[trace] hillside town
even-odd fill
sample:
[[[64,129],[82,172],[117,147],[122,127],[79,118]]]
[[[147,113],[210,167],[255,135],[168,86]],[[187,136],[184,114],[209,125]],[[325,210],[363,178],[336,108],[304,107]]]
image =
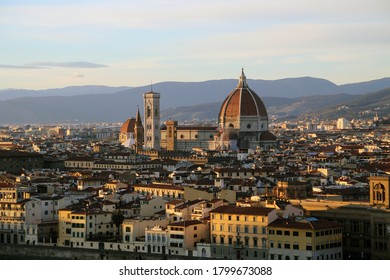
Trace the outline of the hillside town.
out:
[[[27,125],[0,127],[0,244],[61,247],[95,250],[130,252],[152,254],[158,257],[179,256],[213,259],[325,260],[360,259],[390,259],[390,121],[377,115],[371,120],[315,120],[300,122],[272,120],[260,98],[250,88],[242,71],[237,87],[230,92],[222,105],[215,125],[198,123],[183,125],[172,119],[160,120],[159,98],[164,96],[152,91],[144,94],[145,103],[142,117],[139,109],[136,116],[116,123],[93,124]]]

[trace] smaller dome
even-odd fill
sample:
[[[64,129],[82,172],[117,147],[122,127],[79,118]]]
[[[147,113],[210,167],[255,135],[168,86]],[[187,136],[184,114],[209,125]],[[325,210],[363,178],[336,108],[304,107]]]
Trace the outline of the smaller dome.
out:
[[[276,136],[272,133],[270,131],[266,131],[262,133],[260,137],[260,140],[263,141],[273,141],[277,140]]]
[[[121,134],[133,133],[135,132],[135,128],[136,120],[135,118],[128,118],[123,124],[120,131]]]

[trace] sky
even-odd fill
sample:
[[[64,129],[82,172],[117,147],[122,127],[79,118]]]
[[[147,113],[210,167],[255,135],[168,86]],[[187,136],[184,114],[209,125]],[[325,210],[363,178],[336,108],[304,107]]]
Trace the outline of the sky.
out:
[[[142,1],[124,0],[69,0],[65,1],[45,0],[26,1],[10,0],[0,0],[0,88],[43,89],[80,85],[139,86],[166,81],[203,81],[215,79],[238,79],[243,67],[248,79],[274,80],[278,79],[309,76],[327,79],[337,84],[344,84],[390,77],[390,0],[384,0],[240,0],[146,0]]]

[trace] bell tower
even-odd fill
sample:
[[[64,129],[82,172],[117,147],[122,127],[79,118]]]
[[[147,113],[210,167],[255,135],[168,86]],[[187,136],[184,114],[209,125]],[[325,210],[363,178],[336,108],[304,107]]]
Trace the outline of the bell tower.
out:
[[[136,152],[139,152],[141,150],[142,150],[144,142],[144,129],[141,118],[138,106],[137,107],[137,113],[135,123],[135,129],[134,127],[135,133],[135,148]]]
[[[144,144],[145,150],[160,150],[160,140],[161,135],[160,130],[160,93],[155,92],[151,91],[144,94]]]

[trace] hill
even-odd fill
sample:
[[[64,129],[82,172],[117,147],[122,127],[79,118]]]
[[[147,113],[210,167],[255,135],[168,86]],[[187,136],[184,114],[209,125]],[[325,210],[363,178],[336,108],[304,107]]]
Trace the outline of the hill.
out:
[[[0,124],[50,123],[73,122],[120,122],[135,115],[138,104],[142,112],[143,104],[143,93],[150,91],[150,86],[136,87],[132,88],[124,87],[119,88],[95,86],[87,86],[83,87],[72,87],[42,91],[33,91],[33,96],[16,98],[0,101]],[[248,84],[263,100],[270,115],[281,117],[293,116],[310,113],[314,110],[318,113],[326,108],[349,102],[358,96],[340,93],[344,90],[359,93],[369,88],[376,88],[386,85],[390,86],[390,78],[361,83],[338,86],[324,79],[306,77],[271,81],[257,80],[248,80]],[[235,88],[238,80],[214,80],[202,82],[164,82],[153,85],[153,90],[161,93],[162,120],[170,117],[180,120],[191,119],[216,119],[219,111],[219,107],[230,91]],[[1,90],[0,95],[8,99],[13,90]],[[28,94],[21,90],[20,94]]]

